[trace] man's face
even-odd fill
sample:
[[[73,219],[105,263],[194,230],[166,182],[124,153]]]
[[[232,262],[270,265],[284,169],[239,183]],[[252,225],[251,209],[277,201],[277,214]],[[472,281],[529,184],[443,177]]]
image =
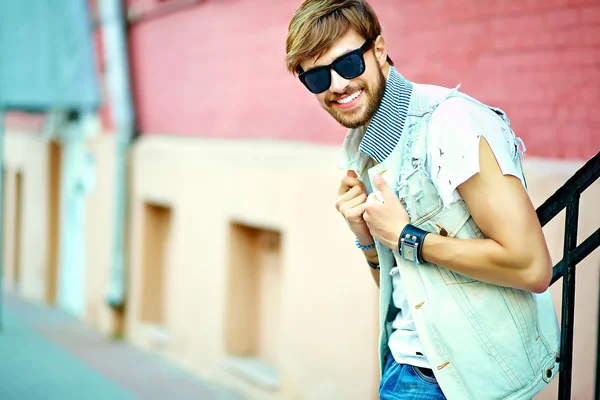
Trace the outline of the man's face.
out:
[[[388,66],[385,62],[387,55],[385,51],[385,44],[380,36],[371,49],[364,54],[366,68],[364,74],[349,80],[341,77],[335,70],[331,69],[331,85],[328,90],[315,95],[321,106],[333,116],[339,123],[348,128],[355,128],[365,125],[370,121],[380,105],[385,89],[386,82],[382,69],[387,73]],[[342,37],[325,53],[320,57],[306,60],[300,64],[305,72],[315,67],[329,64],[342,55],[359,48],[365,43],[366,39],[353,30],[350,30]]]

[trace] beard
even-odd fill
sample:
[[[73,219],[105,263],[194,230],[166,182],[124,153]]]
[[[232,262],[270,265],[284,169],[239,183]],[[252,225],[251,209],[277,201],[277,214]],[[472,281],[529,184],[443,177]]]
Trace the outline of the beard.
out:
[[[336,100],[342,95],[331,96],[326,99],[323,107],[342,125],[347,128],[353,129],[367,124],[372,119],[379,107],[384,96],[386,85],[386,80],[380,68],[377,68],[376,80],[373,86],[356,84],[348,86],[341,95],[351,94],[363,89],[362,95],[366,105],[359,108],[351,110],[341,110],[331,104]]]

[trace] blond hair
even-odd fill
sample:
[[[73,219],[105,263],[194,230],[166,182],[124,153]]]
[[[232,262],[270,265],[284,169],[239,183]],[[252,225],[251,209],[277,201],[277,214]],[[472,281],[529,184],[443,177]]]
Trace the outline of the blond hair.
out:
[[[378,18],[371,6],[365,0],[305,0],[294,15],[290,23],[286,43],[286,65],[288,70],[293,73],[301,72],[300,63],[305,60],[320,56],[329,50],[337,40],[351,29],[353,29],[366,39],[376,39],[381,33],[381,28]],[[388,57],[387,62],[393,65],[392,60]]]

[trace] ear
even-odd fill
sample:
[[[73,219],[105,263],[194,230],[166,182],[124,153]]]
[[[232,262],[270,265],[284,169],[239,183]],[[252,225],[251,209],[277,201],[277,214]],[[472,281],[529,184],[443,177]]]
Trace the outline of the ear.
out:
[[[387,61],[387,49],[385,40],[382,35],[379,35],[376,39],[373,46],[373,50],[380,67],[383,67]]]

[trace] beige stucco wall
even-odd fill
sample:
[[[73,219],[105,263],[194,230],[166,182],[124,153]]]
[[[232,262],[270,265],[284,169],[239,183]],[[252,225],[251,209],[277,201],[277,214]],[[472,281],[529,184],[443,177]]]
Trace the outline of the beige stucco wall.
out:
[[[131,243],[131,287],[127,326],[129,339],[150,347],[156,340],[156,332],[140,322],[141,276],[143,245],[143,203],[149,202],[170,207],[172,215],[168,261],[165,336],[156,346],[204,376],[261,399],[282,398],[375,398],[376,356],[371,352],[376,346],[376,289],[357,249],[353,247],[353,238],[333,206],[337,189],[338,171],[334,168],[336,155],[333,149],[295,143],[245,142],[223,142],[153,136],[137,142],[132,162],[133,172]],[[264,227],[282,232],[281,273],[279,308],[281,312],[278,330],[278,369],[283,377],[280,391],[271,392],[258,389],[230,369],[225,348],[229,270],[229,224],[233,221],[260,228]]]
[[[132,162],[133,172],[131,243],[131,289],[127,327],[130,340],[148,348],[156,348],[188,366],[206,378],[228,385],[257,399],[322,398],[356,399],[375,398],[378,377],[376,369],[376,289],[348,230],[333,206],[341,173],[336,168],[338,148],[265,141],[219,141],[151,136],[137,142]],[[225,348],[227,309],[227,284],[230,279],[228,229],[231,221],[278,230],[282,235],[280,306],[281,313],[277,353],[282,382],[279,391],[268,391],[254,385],[230,369]],[[171,208],[171,220],[165,259],[167,283],[164,305],[167,317],[158,334],[155,328],[141,322],[140,317],[145,201]],[[573,398],[590,398],[593,390],[594,352],[596,334],[599,255],[597,251],[579,267],[573,382]],[[537,207],[581,166],[582,162],[552,162],[527,158],[525,165],[532,200]],[[580,235],[589,235],[600,223],[597,204],[600,199],[600,183],[596,184],[582,199]],[[562,255],[562,222],[554,221],[545,230],[553,258],[556,263]],[[560,286],[552,287],[558,310],[560,306]],[[554,386],[538,398],[556,398]]]
[[[139,139],[132,150],[128,261],[130,269],[128,303],[125,326],[127,338],[140,347],[157,350],[205,378],[231,387],[255,399],[317,399],[324,398],[357,399],[376,398],[378,377],[376,364],[377,292],[353,239],[333,205],[341,172],[336,169],[338,148],[306,144],[264,141],[212,141],[193,138],[150,136]],[[19,169],[23,175],[23,201],[21,294],[30,300],[44,300],[47,235],[47,166],[48,143],[38,135],[10,131],[6,137],[7,199],[15,193],[9,176]],[[114,204],[114,137],[102,134],[87,141],[97,163],[97,184],[86,200],[86,322],[109,335],[117,325],[114,313],[105,305],[112,251],[112,231]],[[265,389],[243,375],[228,351],[230,341],[251,334],[252,327],[230,331],[232,313],[231,286],[236,296],[243,296],[243,281],[231,273],[235,263],[243,263],[243,252],[249,252],[249,259],[260,259],[277,271],[260,279],[273,287],[253,289],[263,300],[259,324],[271,327],[268,332],[258,329],[259,335],[278,344],[268,352],[281,376],[279,390]],[[598,249],[578,267],[575,327],[575,342],[572,398],[591,399],[593,391],[600,256]],[[534,206],[538,206],[584,163],[580,161],[547,161],[526,157],[525,168]],[[230,222],[279,232],[281,240],[278,257],[258,256],[233,239]],[[144,268],[148,264],[162,265],[163,323],[153,324],[141,320]],[[167,223],[150,229],[162,230],[164,249],[161,262],[147,262],[148,212],[145,203],[166,211]],[[596,183],[582,196],[579,235],[584,238],[600,226],[600,183]],[[558,219],[544,229],[554,262],[562,257],[563,220]],[[554,399],[558,379],[539,399]],[[14,208],[7,200],[5,226],[10,224]],[[552,289],[559,310],[561,288],[557,283]],[[14,238],[6,235],[6,249],[11,249]],[[5,267],[6,286],[10,286],[10,271]],[[279,318],[262,318],[271,311]],[[5,251],[5,266],[11,254]]]
[[[57,280],[58,270],[52,278],[48,272],[51,266],[50,247],[54,243],[58,247],[58,238],[51,238],[49,228],[49,163],[50,141],[38,132],[13,129],[8,130],[5,137],[4,228],[4,288],[34,302],[44,302],[48,300],[48,290],[52,286],[56,289],[58,282],[48,282],[48,278]],[[90,138],[86,143],[88,149],[97,161],[96,187],[86,198],[86,283],[86,307],[85,320],[109,335],[115,330],[117,320],[105,301],[111,263],[114,192],[114,140],[112,135],[99,135]],[[21,174],[21,237],[19,242],[14,236],[16,224],[17,198],[16,187],[17,173]],[[20,247],[20,263],[19,284],[15,285],[15,245]]]
[[[24,298],[35,301],[44,301],[46,292],[45,281],[47,266],[47,243],[48,169],[48,143],[36,133],[16,130],[6,131],[5,140],[4,159],[6,172],[4,215],[4,268],[5,286],[20,294]],[[18,243],[20,256],[20,268],[18,289],[14,283],[15,245],[15,229],[17,204],[16,185],[16,174],[21,173],[21,239]]]
[[[114,221],[115,194],[115,151],[116,147],[114,135],[101,134],[91,138],[86,142],[87,149],[96,161],[96,188],[86,196],[86,229],[85,233],[86,259],[86,305],[85,320],[105,334],[111,335],[118,332],[118,318],[111,308],[107,304],[107,291],[109,286],[110,272],[112,266]]]

